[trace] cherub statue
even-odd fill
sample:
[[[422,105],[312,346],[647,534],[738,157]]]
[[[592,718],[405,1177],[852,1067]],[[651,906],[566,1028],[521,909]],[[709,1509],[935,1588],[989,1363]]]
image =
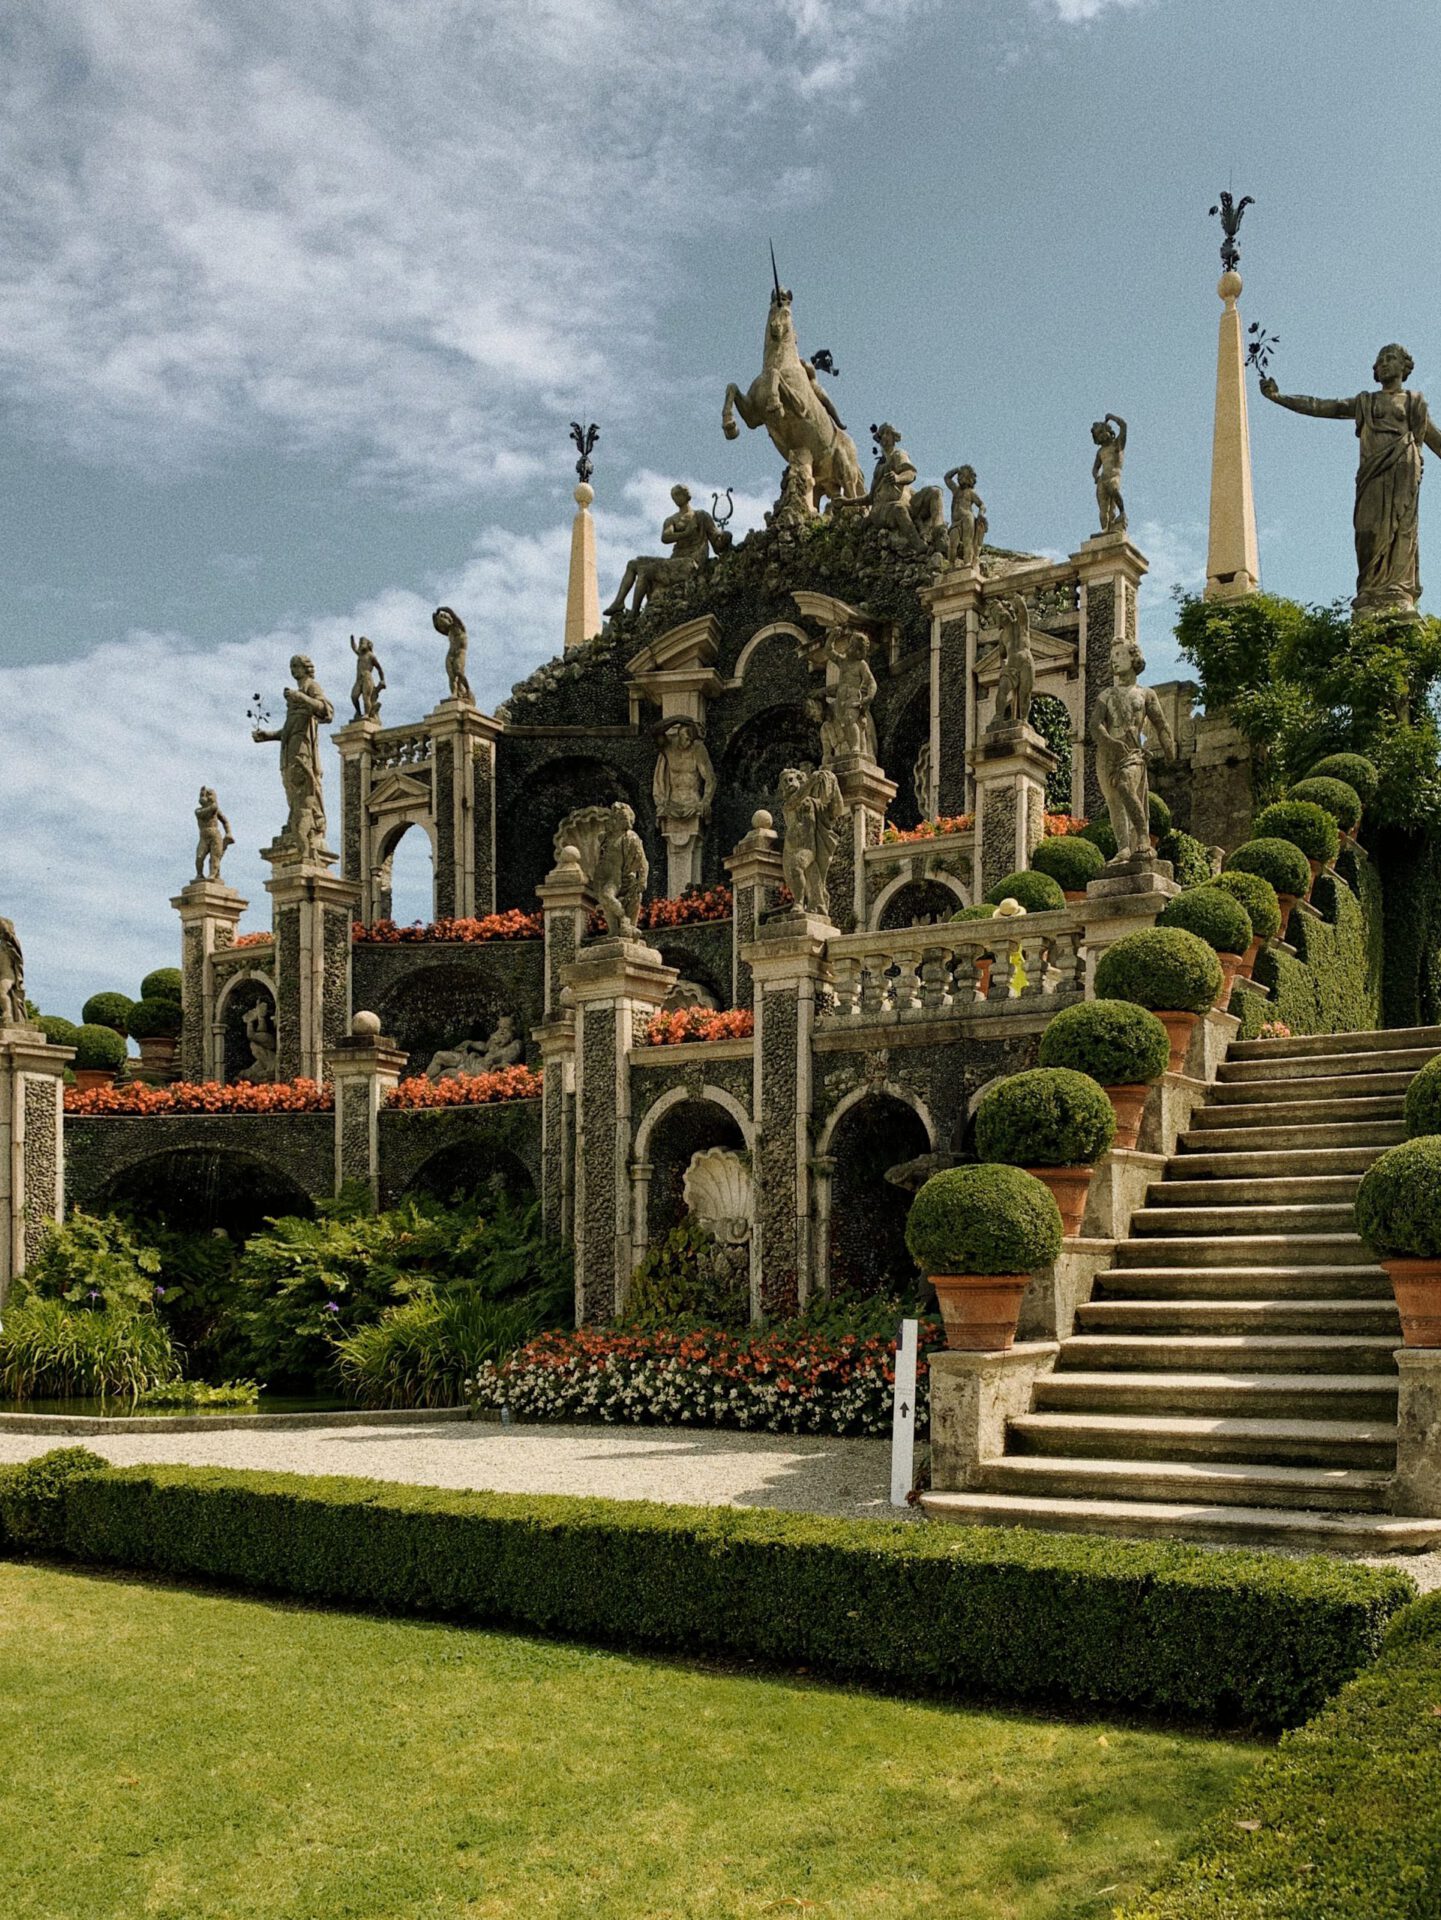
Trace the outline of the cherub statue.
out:
[[[780,775],[779,792],[785,830],[782,858],[783,878],[799,910],[829,919],[828,875],[839,841],[846,810],[836,777],[827,768],[789,767]]]
[[[219,807],[216,790],[203,785],[199,792],[199,803],[195,810],[198,833],[195,878],[219,882],[221,878],[221,864],[225,851],[235,843],[228,820]]]
[[[1153,757],[1153,741],[1167,760],[1175,755],[1175,743],[1156,693],[1136,683],[1145,663],[1137,643],[1119,637],[1110,650],[1114,684],[1097,699],[1092,716],[1092,731],[1096,744],[1096,771],[1117,843],[1117,859],[1126,860],[1150,852],[1148,759]]]
[[[25,1001],[23,951],[13,923],[7,918],[0,917],[0,1026],[24,1027],[29,1024]]]
[[[976,472],[972,466],[964,465],[948,470],[943,480],[951,495],[950,530],[948,556],[950,564],[968,568],[977,567],[988,526],[983,502],[976,490]]]
[[[378,721],[380,717],[380,696],[387,686],[385,676],[368,637],[363,635],[358,640],[352,633],[349,645],[356,658],[356,670],[351,692],[354,720]]]
[[[1034,657],[1031,649],[1029,609],[1022,594],[999,597],[997,604],[1003,622],[1002,663],[997,686],[995,714],[990,726],[996,729],[1014,727],[1025,723],[1029,714],[1035,679]]]
[[[826,761],[842,756],[859,755],[875,761],[877,754],[877,735],[870,708],[877,692],[877,682],[867,660],[869,642],[865,634],[855,627],[832,630],[826,643],[826,658],[837,666],[836,678],[826,697],[828,724],[822,732],[830,747],[824,754]]]
[[[275,1081],[277,1073],[277,1041],[269,998],[262,996],[246,1012],[243,1023],[252,1058],[250,1064],[236,1076],[238,1080],[254,1084],[269,1084]]]
[[[1120,484],[1127,441],[1127,423],[1119,416],[1108,412],[1102,420],[1092,424],[1091,436],[1097,449],[1093,462],[1092,474],[1100,516],[1100,532],[1104,534],[1126,530],[1128,524]]]
[[[468,646],[468,635],[464,624],[456,612],[448,606],[440,606],[433,613],[432,622],[434,629],[448,640],[445,664],[450,699],[466,705],[474,705],[474,697],[465,671]]]
[[[607,618],[625,610],[627,595],[634,591],[631,610],[638,612],[656,592],[687,578],[709,560],[711,553],[720,554],[731,548],[732,536],[721,528],[710,513],[691,507],[691,491],[681,483],[671,488],[671,498],[677,510],[663,522],[660,539],[673,550],[666,556],[639,556],[628,562],[619,588],[606,613]]]
[[[602,838],[591,883],[610,935],[632,940],[636,935],[636,923],[650,868],[641,838],[634,830],[635,815],[628,803],[614,802],[609,809],[610,819]]]

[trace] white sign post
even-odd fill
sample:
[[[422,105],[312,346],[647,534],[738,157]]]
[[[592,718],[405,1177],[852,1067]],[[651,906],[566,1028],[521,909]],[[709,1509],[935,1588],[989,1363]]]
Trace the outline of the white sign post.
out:
[[[900,1323],[895,1360],[890,1504],[894,1507],[906,1507],[913,1484],[918,1340],[918,1320],[908,1317]]]

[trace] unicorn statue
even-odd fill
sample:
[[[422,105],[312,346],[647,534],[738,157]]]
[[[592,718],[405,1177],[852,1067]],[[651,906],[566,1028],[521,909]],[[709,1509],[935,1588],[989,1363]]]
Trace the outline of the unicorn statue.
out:
[[[772,251],[773,283],[764,343],[762,371],[747,390],[728,384],[721,422],[726,439],[739,438],[736,414],[749,430],[764,427],[788,466],[776,520],[806,519],[820,510],[824,501],[865,495],[866,487],[857,449],[816,376],[814,365],[802,358],[797,345],[791,307],[792,293],[780,286]]]

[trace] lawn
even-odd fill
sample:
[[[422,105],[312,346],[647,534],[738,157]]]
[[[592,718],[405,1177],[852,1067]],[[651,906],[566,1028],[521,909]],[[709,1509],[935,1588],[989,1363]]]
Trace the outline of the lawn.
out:
[[[397,1920],[401,1916],[695,1920],[796,1913],[836,1920],[1036,1920],[1101,1916],[1152,1879],[1258,1756],[1243,1742],[876,1697],[807,1679],[702,1669],[498,1633],[316,1611],[35,1565],[4,1563],[0,1575],[0,1910],[10,1920]]]

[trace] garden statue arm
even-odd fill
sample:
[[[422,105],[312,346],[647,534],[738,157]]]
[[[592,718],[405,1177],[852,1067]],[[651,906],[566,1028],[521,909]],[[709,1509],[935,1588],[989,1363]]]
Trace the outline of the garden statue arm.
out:
[[[1355,399],[1329,399],[1297,394],[1282,394],[1274,377],[1261,378],[1260,390],[1263,397],[1287,410],[1310,417],[1354,421],[1356,416]]]
[[[1167,762],[1176,759],[1177,746],[1160,701],[1152,688],[1144,688],[1148,744],[1151,737],[1156,740],[1160,749],[1159,757]]]

